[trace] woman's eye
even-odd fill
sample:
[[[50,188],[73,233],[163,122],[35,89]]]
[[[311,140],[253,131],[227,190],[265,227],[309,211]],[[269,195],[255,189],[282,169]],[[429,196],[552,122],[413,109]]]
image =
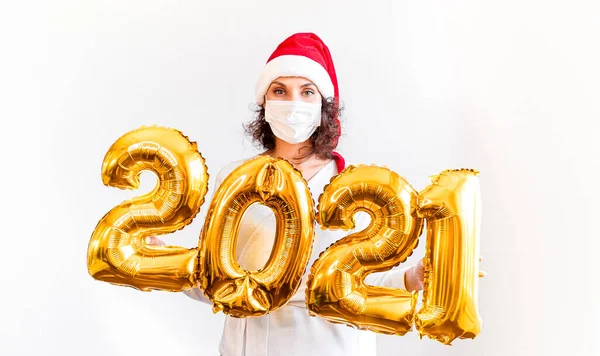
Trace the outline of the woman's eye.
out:
[[[281,89],[276,89],[275,88],[274,93],[278,95],[283,95],[284,93],[285,92]]]
[[[307,90],[302,93],[306,96],[313,95],[314,93],[314,91],[312,90]]]

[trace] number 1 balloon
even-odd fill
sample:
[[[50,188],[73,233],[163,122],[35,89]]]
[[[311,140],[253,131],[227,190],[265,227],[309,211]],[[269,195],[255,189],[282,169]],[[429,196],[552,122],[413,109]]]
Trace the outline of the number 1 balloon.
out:
[[[432,184],[421,192],[418,204],[418,215],[427,219],[427,235],[425,265],[425,279],[423,297],[423,306],[416,317],[416,326],[418,333],[447,344],[458,338],[474,338],[480,331],[481,323],[478,311],[479,242],[481,212],[481,202],[479,181],[476,170],[461,169],[445,171],[434,177]]]

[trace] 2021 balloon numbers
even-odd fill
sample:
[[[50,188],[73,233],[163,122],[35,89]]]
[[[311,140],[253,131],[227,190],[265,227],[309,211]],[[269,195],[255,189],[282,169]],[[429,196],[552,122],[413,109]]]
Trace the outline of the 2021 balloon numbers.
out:
[[[315,220],[324,228],[349,230],[355,227],[354,214],[361,210],[372,216],[370,225],[337,241],[322,253],[311,267],[306,290],[306,302],[309,313],[329,320],[380,333],[402,335],[411,330],[414,322],[419,333],[449,345],[455,338],[474,338],[480,331],[481,323],[478,311],[479,237],[481,214],[478,172],[470,169],[447,170],[432,178],[432,185],[417,193],[404,178],[384,167],[361,165],[349,167],[332,179],[320,197],[316,215],[311,194],[300,172],[285,160],[261,156],[246,162],[232,172],[216,191],[208,211],[198,248],[189,249],[177,246],[148,246],[143,241],[147,236],[171,233],[187,226],[199,211],[208,189],[208,169],[195,144],[177,130],[154,126],[141,128],[122,135],[109,149],[102,164],[102,178],[104,185],[133,190],[139,186],[139,174],[146,169],[158,175],[158,184],[152,192],[121,203],[106,214],[94,229],[88,248],[88,271],[94,279],[147,291],[152,290],[180,291],[199,286],[213,303],[215,312],[220,310],[234,317],[250,317],[264,315],[284,305],[299,287],[312,251]],[[275,242],[271,254],[263,269],[249,272],[241,268],[234,255],[240,221],[245,210],[256,202],[273,209],[277,222]],[[426,221],[427,228],[423,306],[418,313],[415,309],[418,294],[406,290],[366,285],[364,280],[369,273],[386,271],[405,261],[416,246]]]

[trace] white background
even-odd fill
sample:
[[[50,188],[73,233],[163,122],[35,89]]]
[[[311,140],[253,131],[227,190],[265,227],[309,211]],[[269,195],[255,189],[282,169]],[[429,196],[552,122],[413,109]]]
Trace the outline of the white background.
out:
[[[177,294],[161,292],[145,293],[93,280],[87,273],[85,250],[96,222],[117,203],[139,194],[105,187],[100,180],[100,163],[109,146],[121,135],[142,125],[157,124],[178,128],[198,143],[213,176],[225,163],[253,154],[252,145],[243,139],[242,122],[250,120],[255,81],[269,54],[281,40],[296,31],[315,31],[330,47],[337,67],[341,96],[346,107],[340,151],[352,162],[388,165],[420,190],[428,184],[427,177],[447,168],[471,167],[480,169],[483,201],[482,266],[489,274],[480,282],[480,311],[484,328],[475,340],[458,340],[450,347],[415,336],[378,336],[379,355],[600,355],[599,232],[600,89],[599,8],[595,1],[375,1],[371,2],[327,1],[63,1],[7,2],[0,6],[0,113],[2,140],[2,248],[0,252],[0,355],[215,355],[224,316],[213,315],[209,307]],[[203,215],[187,228],[168,237],[170,244],[196,245]],[[150,174],[143,174],[143,191],[150,190],[155,180]],[[423,253],[424,241],[409,262],[414,263]]]

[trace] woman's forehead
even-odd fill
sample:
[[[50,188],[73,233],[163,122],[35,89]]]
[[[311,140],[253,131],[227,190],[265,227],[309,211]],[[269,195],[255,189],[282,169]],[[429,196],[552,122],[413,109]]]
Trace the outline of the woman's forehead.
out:
[[[276,83],[278,83],[286,85],[304,85],[308,83],[309,83],[313,85],[315,84],[310,80],[304,77],[288,76],[282,76],[275,79],[271,82],[271,84]]]

